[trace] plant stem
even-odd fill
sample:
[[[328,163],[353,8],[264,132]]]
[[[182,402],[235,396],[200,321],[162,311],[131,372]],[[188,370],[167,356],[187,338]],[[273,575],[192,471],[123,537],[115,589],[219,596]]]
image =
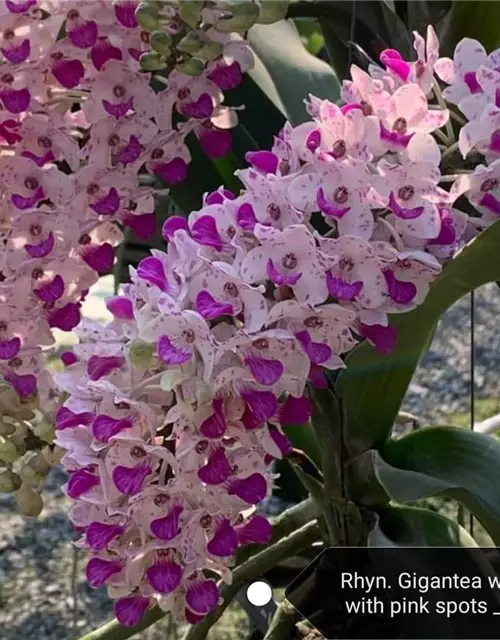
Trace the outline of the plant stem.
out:
[[[450,146],[443,152],[442,157],[443,160],[454,153],[458,148],[458,142],[455,142]]]
[[[273,533],[270,546],[264,549],[254,545],[242,549],[237,557],[238,566],[233,570],[233,585],[226,585],[221,588],[221,595],[224,599],[223,603],[211,614],[201,622],[188,630],[185,640],[198,640],[205,637],[211,627],[222,614],[241,587],[242,583],[252,580],[286,557],[308,546],[319,538],[319,527],[315,521],[310,522],[317,514],[317,509],[312,499],[308,499],[284,512],[273,521]],[[131,628],[121,626],[116,619],[80,638],[80,640],[127,640],[152,625],[167,614],[157,606],[147,612],[137,626]],[[197,630],[197,634],[201,634],[205,628],[205,635],[189,635]]]
[[[434,94],[438,102],[439,106],[443,109],[447,109],[446,101],[444,99],[440,88],[437,80],[434,78],[433,88]],[[446,126],[446,132],[448,139],[448,144],[455,142],[455,137],[452,124],[449,118],[445,126]]]
[[[467,120],[463,117],[457,113],[450,109],[450,114],[452,119],[453,119],[459,124],[463,127],[466,123],[467,125]]]
[[[254,580],[260,576],[268,569],[287,557],[309,546],[319,538],[319,526],[315,521],[307,524],[270,547],[257,554],[233,571],[233,582],[230,586],[226,586],[220,591],[224,601],[208,616],[202,622],[189,628],[182,640],[204,640],[213,624],[218,620],[244,583]]]
[[[298,612],[288,601],[284,600],[279,606],[274,616],[270,626],[263,640],[288,640],[293,637],[293,630],[297,621],[299,620],[300,616]]]

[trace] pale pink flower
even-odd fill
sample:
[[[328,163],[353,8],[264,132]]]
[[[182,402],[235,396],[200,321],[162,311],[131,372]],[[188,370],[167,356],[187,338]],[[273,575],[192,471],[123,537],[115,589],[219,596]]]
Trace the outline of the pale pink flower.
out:
[[[309,214],[315,211],[321,211],[326,221],[337,228],[340,235],[357,235],[365,239],[370,239],[373,229],[373,216],[371,210],[371,190],[369,176],[365,163],[353,160],[340,163],[332,161],[316,163],[315,170],[304,172],[293,180],[290,186],[290,200],[300,210]]]

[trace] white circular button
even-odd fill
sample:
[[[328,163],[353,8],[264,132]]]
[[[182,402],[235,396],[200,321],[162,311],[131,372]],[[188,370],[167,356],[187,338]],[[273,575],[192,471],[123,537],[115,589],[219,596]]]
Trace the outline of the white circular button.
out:
[[[250,603],[255,606],[264,606],[268,604],[272,599],[273,595],[272,590],[270,586],[267,582],[261,581],[257,581],[249,585],[247,589],[247,598]]]

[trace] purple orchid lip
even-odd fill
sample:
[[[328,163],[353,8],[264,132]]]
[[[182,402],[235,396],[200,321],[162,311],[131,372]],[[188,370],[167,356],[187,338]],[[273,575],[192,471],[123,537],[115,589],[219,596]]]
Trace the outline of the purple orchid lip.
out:
[[[196,101],[184,104],[181,108],[182,113],[188,118],[205,119],[211,117],[213,110],[213,104],[211,96],[209,94],[203,93]]]
[[[404,281],[397,279],[393,272],[389,269],[383,271],[384,276],[387,284],[390,298],[395,302],[399,304],[408,304],[417,296],[417,288],[415,284],[411,282]]]
[[[8,9],[11,13],[18,14],[24,13],[27,11],[33,6],[37,4],[37,0],[27,0],[21,3],[14,2],[11,0],[6,0],[5,4]]]
[[[248,231],[253,231],[257,222],[253,206],[249,203],[244,203],[237,209],[237,221],[239,225],[243,230]]]
[[[272,152],[263,150],[264,151],[248,152],[245,155],[245,160],[254,168],[266,174],[276,174],[279,166],[279,159],[277,155]]]
[[[391,131],[385,127],[381,120],[380,125],[380,139],[385,142],[390,143],[394,145],[399,147],[406,148],[414,134],[413,133],[405,135],[400,133],[396,131]]]
[[[311,131],[307,137],[306,141],[306,145],[307,149],[313,153],[317,150],[321,143],[321,133],[319,129],[314,129],[316,130]]]
[[[0,97],[4,105],[5,109],[11,113],[18,114],[27,110],[31,100],[31,93],[27,88],[18,90],[8,89],[0,91]]]
[[[391,71],[405,82],[407,81],[411,71],[410,65],[402,58],[400,53],[393,49],[385,49],[380,55],[380,59],[387,69]]]
[[[17,46],[1,48],[0,51],[8,61],[12,64],[19,64],[25,61],[29,56],[31,52],[31,45],[29,39],[25,39]]]
[[[391,192],[389,198],[389,206],[392,211],[397,217],[405,220],[409,220],[414,219],[422,215],[424,211],[424,207],[420,206],[413,208],[406,208],[401,206],[397,201],[393,192]]]
[[[468,72],[464,74],[464,81],[468,88],[471,94],[475,94],[483,92],[482,88],[477,79],[476,72]]]
[[[302,276],[302,272],[296,273],[285,273],[278,270],[275,266],[271,258],[269,258],[267,265],[267,274],[269,278],[275,285],[280,286],[291,286],[295,285]]]
[[[344,207],[340,207],[336,206],[333,202],[326,198],[324,191],[322,187],[320,187],[317,192],[316,199],[316,203],[320,211],[325,215],[329,217],[333,217],[337,219],[341,219],[351,210],[351,206]]]
[[[364,337],[372,343],[378,351],[385,354],[389,354],[393,349],[397,341],[397,331],[392,325],[385,326],[377,324],[373,325],[360,324],[359,334]]]
[[[61,85],[67,89],[72,89],[78,86],[85,73],[85,69],[81,61],[77,60],[69,60],[63,59],[53,64],[51,68],[52,73]]]
[[[85,21],[79,20],[71,29],[68,25],[67,35],[73,45],[78,48],[84,49],[92,47],[97,40],[98,34],[98,27],[96,21]]]
[[[176,347],[168,337],[165,335],[159,338],[157,350],[159,358],[166,364],[173,365],[179,365],[183,364],[191,359],[193,355],[191,351]]]
[[[270,542],[272,535],[272,527],[269,521],[265,517],[258,515],[254,515],[242,528],[237,528],[238,540],[240,545],[253,543],[260,544],[267,544]]]
[[[270,386],[276,383],[280,379],[284,372],[284,366],[279,360],[273,359],[267,359],[253,356],[249,356],[245,359],[245,363],[249,368],[257,382],[266,386]]]
[[[92,48],[90,56],[93,64],[98,71],[111,59],[122,60],[122,51],[110,44],[105,38],[100,38]]]
[[[215,398],[212,402],[213,414],[202,422],[199,429],[204,436],[208,438],[219,438],[225,433],[227,426],[223,406],[224,403],[223,398]]]
[[[114,606],[114,612],[120,624],[126,627],[135,627],[140,621],[150,604],[150,599],[140,596],[132,596],[130,597],[122,598],[115,601]]]
[[[147,569],[146,573],[149,583],[159,594],[166,595],[174,591],[179,585],[182,579],[183,569],[180,565],[172,561],[165,561],[161,560],[153,564]]]
[[[180,531],[180,517],[184,509],[181,505],[176,505],[171,508],[166,516],[153,520],[150,525],[151,533],[162,541],[169,541],[176,537]]]
[[[439,245],[448,246],[453,244],[456,240],[456,233],[453,220],[449,213],[449,210],[445,209],[440,209],[441,225],[440,231],[437,237],[428,241],[427,245]],[[500,202],[499,204],[499,214],[500,212]]]
[[[55,242],[54,235],[51,230],[45,240],[37,244],[25,244],[24,247],[25,251],[33,258],[39,258],[47,256],[51,252],[54,247]]]
[[[243,76],[239,63],[236,61],[228,65],[225,63],[219,64],[211,71],[208,77],[221,89],[225,91],[235,88],[241,83]]]
[[[126,115],[126,114],[133,106],[133,97],[130,97],[129,99],[119,103],[112,103],[105,99],[102,100],[103,107],[108,114],[118,119]]]
[[[230,303],[220,302],[214,299],[212,295],[207,291],[203,290],[198,293],[195,303],[196,309],[205,319],[215,319],[225,315],[234,315],[234,308]]]
[[[363,288],[363,281],[347,282],[343,278],[334,276],[330,273],[327,273],[327,285],[330,295],[340,300],[352,300],[358,296]]]
[[[172,185],[178,184],[182,182],[186,179],[188,171],[188,166],[184,159],[177,157],[168,162],[154,164],[153,169],[153,173],[167,184]]]
[[[211,215],[203,215],[194,222],[191,228],[192,236],[195,241],[205,246],[212,247],[218,251],[222,251],[224,246],[223,240],[218,231],[216,221]]]
[[[20,350],[21,346],[21,341],[19,337],[14,337],[9,340],[0,340],[0,360],[10,360],[16,356]]]
[[[96,213],[100,215],[110,215],[114,214],[118,210],[120,203],[120,198],[117,190],[113,187],[111,187],[106,195],[101,198],[92,204],[89,204],[89,207]]]
[[[496,215],[500,215],[500,200],[496,199],[492,193],[485,193],[480,200],[479,205],[484,207]]]
[[[500,154],[500,131],[495,131],[492,135],[490,140],[489,149],[495,152],[496,153]]]
[[[238,546],[238,535],[235,529],[231,525],[229,520],[224,519],[220,525],[214,537],[207,543],[207,549],[210,554],[219,557],[228,557],[234,555]]]

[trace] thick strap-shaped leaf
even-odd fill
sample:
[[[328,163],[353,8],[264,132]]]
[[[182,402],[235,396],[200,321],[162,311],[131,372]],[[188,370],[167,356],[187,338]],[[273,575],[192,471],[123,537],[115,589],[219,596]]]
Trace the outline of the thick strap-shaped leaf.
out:
[[[255,25],[249,33],[249,40],[260,61],[264,64],[269,76],[262,75],[262,68],[258,64],[256,69],[250,72],[251,77],[265,90],[278,107],[284,108],[285,115],[294,125],[309,120],[303,100],[310,94],[336,102],[339,98],[340,88],[339,82],[333,70],[328,64],[312,55],[306,50],[295,26],[290,21],[281,21],[271,25]],[[269,83],[270,77],[275,92]]]
[[[375,474],[390,498],[400,503],[411,503],[423,498],[438,495],[446,496],[457,500],[473,513],[486,529],[496,544],[500,544],[500,493],[498,489],[498,470],[500,466],[500,441],[492,437],[456,427],[432,427],[419,430],[397,440],[389,440],[384,448],[374,456]]]
[[[500,279],[500,224],[496,223],[472,241],[444,267],[443,271],[432,285],[425,302],[411,312],[391,317],[390,322],[397,328],[398,338],[396,346],[390,355],[382,355],[366,342],[357,347],[347,359],[347,368],[341,372],[336,387],[336,392],[342,399],[347,418],[347,431],[349,441],[354,443],[358,451],[382,446],[389,435],[419,360],[429,344],[436,324],[442,314],[458,300],[483,284]]]
[[[452,4],[451,9],[446,19],[441,38],[441,48],[443,55],[451,55],[455,46],[462,38],[467,37],[477,39],[484,45],[489,53],[500,46],[500,32],[498,25],[500,18],[500,3],[487,0],[477,0],[473,3],[466,0],[455,0]]]
[[[367,542],[369,547],[416,546],[454,546],[477,547],[476,543],[467,531],[453,520],[431,510],[416,507],[402,506],[390,506],[380,513],[376,525],[370,533]]]

